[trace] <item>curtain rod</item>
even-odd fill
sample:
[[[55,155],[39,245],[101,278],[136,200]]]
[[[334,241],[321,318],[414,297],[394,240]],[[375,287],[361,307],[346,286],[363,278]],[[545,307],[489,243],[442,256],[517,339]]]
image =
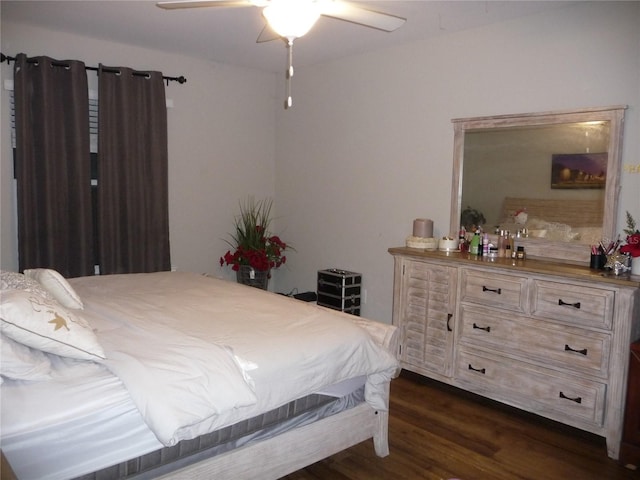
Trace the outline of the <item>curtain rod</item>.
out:
[[[166,81],[168,86],[170,81],[175,81],[181,84],[186,83],[187,79],[183,76],[175,77],[163,76],[162,78]],[[0,53],[0,64],[6,61],[8,64],[12,61],[16,61],[16,58]],[[115,68],[103,68],[103,71],[110,73],[119,73],[120,71]],[[51,65],[62,67],[69,66],[63,62],[58,62],[54,61]],[[148,76],[148,74],[144,72],[133,71],[132,74],[136,76]],[[97,67],[85,66],[85,70],[97,71],[100,69]],[[31,63],[36,61],[33,59],[26,60]]]

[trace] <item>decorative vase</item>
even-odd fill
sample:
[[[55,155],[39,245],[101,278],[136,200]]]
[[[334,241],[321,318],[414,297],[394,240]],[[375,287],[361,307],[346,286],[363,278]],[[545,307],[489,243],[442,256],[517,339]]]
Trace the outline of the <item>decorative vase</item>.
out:
[[[270,271],[268,270],[257,270],[248,265],[240,265],[239,269],[236,273],[238,283],[265,290],[267,291]]]
[[[640,276],[640,256],[636,257],[633,257],[631,261],[631,275],[636,276]]]

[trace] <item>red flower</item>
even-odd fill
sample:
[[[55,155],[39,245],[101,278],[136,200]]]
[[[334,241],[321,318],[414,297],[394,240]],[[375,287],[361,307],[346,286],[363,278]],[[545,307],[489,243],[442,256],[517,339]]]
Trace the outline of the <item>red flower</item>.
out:
[[[277,268],[286,263],[286,257],[282,253],[288,247],[282,242],[272,242],[272,238],[267,238],[258,249],[252,249],[241,247],[237,247],[233,254],[229,249],[220,260],[220,266],[230,265],[234,271],[239,270],[239,265],[249,265],[257,270],[268,270],[273,268]]]
[[[272,204],[270,200],[256,201],[252,200],[240,206],[240,216],[235,219],[235,234],[231,235],[233,242],[228,242],[233,250],[228,250],[220,260],[221,266],[230,265],[234,271],[238,271],[241,265],[249,265],[256,270],[268,270],[279,267],[286,262],[286,258],[283,254],[285,250],[291,248],[277,236],[269,234],[270,213]]]
[[[640,233],[635,233],[628,236],[626,240],[627,244],[621,247],[620,248],[620,252],[625,254],[629,254],[633,257],[640,257]]]

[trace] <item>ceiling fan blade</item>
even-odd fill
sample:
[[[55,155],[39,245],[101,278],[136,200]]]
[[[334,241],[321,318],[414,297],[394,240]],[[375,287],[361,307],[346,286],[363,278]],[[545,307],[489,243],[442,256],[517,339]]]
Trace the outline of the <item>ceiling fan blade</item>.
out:
[[[391,32],[402,26],[406,22],[405,18],[371,10],[361,7],[349,2],[332,0],[334,1],[323,2],[321,12],[322,15],[328,17],[346,21],[364,26],[381,30]]]
[[[255,4],[249,0],[189,0],[185,1],[161,1],[156,3],[157,6],[164,9],[177,9],[188,8],[211,7],[243,7],[252,6]]]

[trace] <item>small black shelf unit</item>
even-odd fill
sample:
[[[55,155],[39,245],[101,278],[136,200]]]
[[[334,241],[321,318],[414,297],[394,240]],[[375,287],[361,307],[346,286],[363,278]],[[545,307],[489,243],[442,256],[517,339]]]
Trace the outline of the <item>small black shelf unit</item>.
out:
[[[330,308],[359,316],[360,314],[362,274],[335,268],[319,270],[317,274],[317,286],[318,304]]]

